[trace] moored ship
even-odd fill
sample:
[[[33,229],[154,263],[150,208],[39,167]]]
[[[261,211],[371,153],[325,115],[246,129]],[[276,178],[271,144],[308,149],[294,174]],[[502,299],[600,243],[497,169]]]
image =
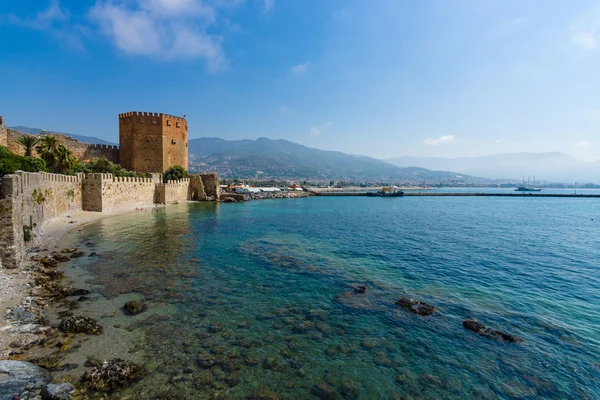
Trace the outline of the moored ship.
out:
[[[524,176],[523,179],[523,184],[515,189],[515,191],[522,192],[540,192],[541,190],[541,188],[536,188],[535,185],[535,177],[534,175],[533,184],[534,185],[526,185],[525,183]],[[528,184],[529,184],[529,177],[528,179]]]
[[[387,187],[383,187],[380,191],[372,192],[367,192],[366,196],[373,197],[400,197],[404,195],[404,192],[400,190],[397,186],[391,186]]]

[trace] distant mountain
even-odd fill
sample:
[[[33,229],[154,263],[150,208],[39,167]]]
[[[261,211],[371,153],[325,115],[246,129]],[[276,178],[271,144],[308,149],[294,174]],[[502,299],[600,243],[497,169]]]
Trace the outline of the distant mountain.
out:
[[[80,142],[86,143],[97,144],[116,145],[115,143],[109,142],[99,138],[80,135],[60,132],[48,131],[46,133],[55,134],[62,134],[70,137]],[[24,127],[26,126],[14,126],[7,128],[12,129],[28,134],[33,135],[41,134],[42,130],[43,129]]]
[[[589,163],[560,152],[547,152],[545,153],[517,153],[501,154],[477,157],[443,158],[432,157],[428,158],[410,157],[402,157],[386,160],[390,163],[400,167],[414,166],[431,169],[439,169],[456,171],[460,173],[475,175],[487,178],[521,179],[535,176],[537,180],[542,180],[562,182],[589,182],[600,183],[600,163]]]
[[[284,140],[266,139],[229,141],[217,138],[201,138],[189,140],[190,166],[200,170],[216,170],[222,176],[245,178],[259,176],[274,178],[283,178],[288,177],[318,179],[385,179],[408,180],[456,180],[457,173],[445,171],[432,171],[422,168],[399,168],[386,162],[365,156],[351,155],[335,151],[327,151],[311,148]]]

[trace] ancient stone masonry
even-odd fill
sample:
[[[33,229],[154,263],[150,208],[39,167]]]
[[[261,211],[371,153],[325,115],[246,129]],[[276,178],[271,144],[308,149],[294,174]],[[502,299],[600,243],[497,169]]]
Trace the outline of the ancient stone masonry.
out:
[[[135,112],[129,112],[119,115],[120,163],[124,168],[138,172],[162,172],[173,166],[181,166],[187,170],[188,166],[188,125],[186,119],[161,113]]]
[[[54,219],[67,216],[79,211],[88,211],[105,212],[119,208],[145,206],[157,203],[165,204],[195,200],[219,199],[219,183],[217,174],[193,175],[185,179],[163,183],[161,174],[148,174],[148,178],[115,177],[111,174],[79,174],[72,176],[44,173],[33,173],[18,171],[16,174],[2,176],[0,188],[0,267],[15,268],[24,259],[28,248],[39,245],[42,228]]]
[[[181,202],[191,199],[190,187],[190,179],[186,178],[178,181],[168,181],[167,183],[156,185],[156,202],[162,204],[169,204]]]
[[[160,173],[148,178],[115,177],[111,174],[88,174],[87,178],[83,182],[83,209],[87,211],[95,211],[99,212],[108,211],[121,207],[130,206],[150,205],[155,203],[156,186],[160,183],[161,179]]]
[[[23,258],[28,247],[39,245],[42,227],[54,219],[82,210],[82,187],[83,173],[76,176],[69,176],[45,173],[27,173],[18,171],[16,174],[3,176],[0,188],[0,258],[4,267],[15,268]]]
[[[8,139],[7,135],[8,135],[7,129],[5,126],[3,122],[3,118],[4,117],[0,116],[0,146],[7,146],[8,144]]]
[[[207,173],[205,174],[200,174],[201,179],[203,184],[205,193],[207,197],[213,200],[219,200],[220,198],[219,178],[217,173]]]

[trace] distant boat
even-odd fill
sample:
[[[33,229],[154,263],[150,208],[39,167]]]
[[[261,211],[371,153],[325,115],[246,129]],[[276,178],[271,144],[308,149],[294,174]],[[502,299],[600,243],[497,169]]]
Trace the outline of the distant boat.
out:
[[[383,187],[380,191],[372,192],[367,192],[366,195],[370,197],[400,197],[404,195],[404,191],[398,190],[398,187],[394,186],[389,186],[391,187]]]
[[[533,181],[533,186],[531,186],[525,185],[525,181],[523,176],[523,184],[515,189],[515,191],[522,192],[540,192],[541,190],[541,188],[536,188],[535,185],[535,175]],[[529,184],[529,180],[528,178],[528,182]]]

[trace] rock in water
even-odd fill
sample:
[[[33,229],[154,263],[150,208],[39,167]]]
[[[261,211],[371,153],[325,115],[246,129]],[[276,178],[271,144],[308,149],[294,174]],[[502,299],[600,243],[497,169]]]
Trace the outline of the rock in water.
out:
[[[44,387],[41,392],[41,396],[42,400],[70,400],[71,396],[70,394],[74,389],[73,385],[69,383],[62,383],[58,384],[49,384]]]
[[[59,327],[63,332],[74,333],[81,333],[98,335],[102,333],[103,329],[95,320],[89,317],[83,316],[70,316],[61,320]]]
[[[0,394],[2,399],[7,398],[18,398],[24,392],[32,390],[38,390],[51,380],[50,373],[44,369],[27,362],[8,360],[0,360]]]
[[[522,342],[522,339],[516,337],[510,334],[504,332],[491,329],[487,327],[483,324],[474,319],[468,319],[462,322],[463,327],[469,330],[473,331],[477,333],[481,336],[491,339],[498,340],[503,340],[509,342]]]
[[[141,378],[144,374],[143,368],[129,361],[118,359],[113,359],[108,361],[104,361],[101,366],[98,366],[86,371],[82,378],[82,380],[89,388],[102,391],[108,391],[118,387],[123,386],[127,383]]]
[[[125,304],[123,308],[131,315],[135,315],[139,314],[143,312],[147,309],[147,305],[144,303],[140,301],[130,301]]]
[[[366,293],[368,289],[367,286],[363,285],[357,285],[353,287],[355,293],[360,294]]]
[[[59,262],[65,262],[70,260],[70,258],[68,256],[60,254],[53,254],[54,261],[55,260]]]
[[[415,314],[422,316],[427,316],[431,314],[436,311],[435,307],[423,302],[413,299],[406,298],[402,297],[395,303],[401,306],[407,310]]]

